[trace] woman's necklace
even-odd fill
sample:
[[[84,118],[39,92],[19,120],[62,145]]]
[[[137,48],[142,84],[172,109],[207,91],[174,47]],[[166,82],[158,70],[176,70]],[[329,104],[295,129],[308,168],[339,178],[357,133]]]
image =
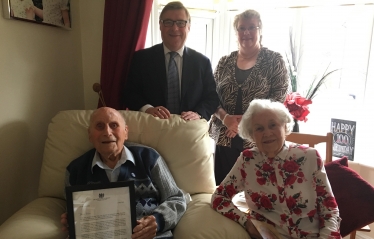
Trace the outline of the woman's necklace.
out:
[[[256,51],[252,54],[248,56],[244,56],[242,52],[239,50],[239,55],[242,59],[249,60],[250,60],[256,57],[258,54],[260,50],[260,48],[258,48],[257,51]]]

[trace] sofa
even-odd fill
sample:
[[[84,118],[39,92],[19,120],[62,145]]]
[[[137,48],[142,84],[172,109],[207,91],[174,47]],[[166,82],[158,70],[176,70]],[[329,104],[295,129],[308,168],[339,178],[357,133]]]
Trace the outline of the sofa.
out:
[[[174,230],[174,239],[218,239],[222,238],[243,239],[250,238],[244,229],[238,224],[214,211],[210,206],[211,196],[215,188],[213,164],[213,144],[208,134],[208,125],[206,120],[186,121],[181,119],[179,115],[174,115],[168,120],[160,119],[141,112],[129,111],[121,111],[129,128],[129,136],[128,141],[147,145],[157,150],[164,158],[178,186],[191,195],[191,200],[188,204],[186,211]],[[0,226],[0,238],[9,239],[66,239],[67,233],[61,231],[60,216],[66,209],[66,205],[64,193],[64,186],[65,168],[73,160],[93,147],[88,140],[87,129],[92,110],[70,110],[59,112],[50,122],[46,139],[37,198],[19,210]]]

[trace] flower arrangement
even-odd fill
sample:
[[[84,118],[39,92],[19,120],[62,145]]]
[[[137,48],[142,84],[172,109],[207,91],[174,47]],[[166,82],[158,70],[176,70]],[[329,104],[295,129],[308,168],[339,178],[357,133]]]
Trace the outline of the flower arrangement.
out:
[[[298,63],[300,62],[301,58],[300,52],[302,52],[302,44],[296,40],[293,36],[293,30],[294,29],[290,28],[289,35],[291,56],[291,59],[286,52],[286,57],[288,65],[288,72],[290,80],[292,92],[287,95],[284,104],[288,109],[295,121],[294,132],[298,132],[298,121],[302,121],[306,122],[308,114],[310,113],[308,105],[312,104],[312,100],[317,94],[321,87],[326,81],[328,76],[334,72],[338,70],[337,69],[327,72],[330,65],[328,65],[326,69],[321,78],[315,77],[307,89],[306,93],[304,97],[298,92],[298,80],[297,76],[298,68]]]
[[[312,103],[312,101],[303,97],[297,92],[290,92],[286,97],[284,104],[288,109],[291,114],[295,120],[307,122],[307,116],[310,112],[308,106],[308,105]]]
[[[301,96],[297,91],[297,72],[292,69],[296,69],[296,66],[290,64],[287,54],[286,54],[289,70],[288,68],[289,75],[291,82],[291,87],[292,91],[286,97],[284,104],[288,109],[295,121],[294,132],[298,132],[298,121],[302,121],[306,122],[308,114],[310,113],[308,105],[312,104],[312,100],[316,95],[320,88],[325,82],[328,76],[334,72],[338,70],[338,69],[331,71],[326,73],[328,66],[320,79],[314,78],[307,90],[305,97]]]

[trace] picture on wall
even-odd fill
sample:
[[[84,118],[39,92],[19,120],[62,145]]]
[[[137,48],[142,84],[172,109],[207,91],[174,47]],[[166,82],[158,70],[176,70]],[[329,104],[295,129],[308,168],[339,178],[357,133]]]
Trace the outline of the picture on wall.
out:
[[[70,0],[2,0],[3,2],[4,17],[6,18],[26,21],[38,23],[53,26],[64,27],[62,28],[71,29],[70,4]]]

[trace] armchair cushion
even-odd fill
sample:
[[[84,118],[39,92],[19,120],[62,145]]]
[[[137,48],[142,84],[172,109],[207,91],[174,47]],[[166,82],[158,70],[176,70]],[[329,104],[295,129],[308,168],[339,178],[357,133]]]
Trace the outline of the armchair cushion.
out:
[[[143,144],[151,147],[157,150],[164,158],[178,186],[191,195],[197,193],[212,193],[215,189],[215,184],[211,142],[208,133],[208,125],[205,120],[187,121],[182,120],[180,116],[172,115],[171,120],[165,120],[156,118],[151,115],[140,112],[130,111],[119,111],[123,115],[129,128],[128,141]],[[62,111],[52,119],[52,123],[48,126],[48,137],[45,144],[44,157],[41,172],[39,187],[39,197],[47,196],[64,199],[64,181],[66,166],[74,159],[78,157],[93,147],[89,141],[87,131],[89,120],[92,110],[73,110],[71,111]]]
[[[348,161],[347,157],[343,157],[343,158],[336,160],[325,165],[326,171],[335,197],[340,211],[340,216],[342,219],[340,231],[342,237],[346,236],[351,232],[374,222],[374,214],[369,212],[374,212],[374,187],[371,185],[352,169],[348,168]]]

